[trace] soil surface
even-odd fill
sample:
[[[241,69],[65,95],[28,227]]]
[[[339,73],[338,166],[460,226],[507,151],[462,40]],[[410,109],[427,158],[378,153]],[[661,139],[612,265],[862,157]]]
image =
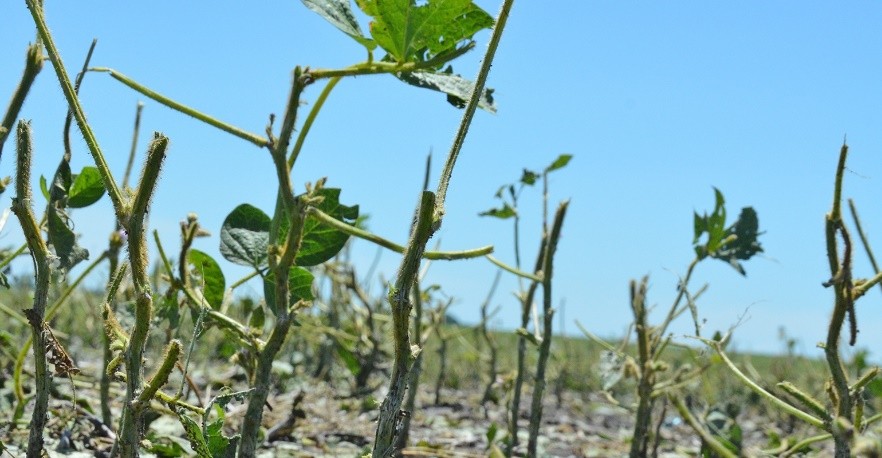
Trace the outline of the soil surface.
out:
[[[271,395],[264,418],[268,440],[259,451],[259,457],[358,457],[366,451],[373,440],[378,400],[382,400],[383,390],[361,397],[346,396],[323,382],[311,381],[295,391]],[[552,392],[546,397],[539,443],[539,457],[627,457],[633,425],[631,413],[599,395],[565,392],[559,397]],[[488,456],[487,432],[493,423],[500,425],[497,440],[505,436],[506,408],[490,403],[486,411],[480,405],[481,394],[476,390],[446,390],[441,392],[441,404],[434,403],[434,394],[426,387],[418,395],[416,411],[411,414],[411,446],[401,452],[405,456],[470,457]],[[102,423],[99,416],[82,407],[75,409],[69,401],[53,400],[46,442],[48,455],[61,457],[108,456],[114,439],[112,429]],[[700,438],[669,409],[659,431],[661,438],[656,452],[659,457],[698,456],[701,445]],[[185,448],[184,456],[193,456],[180,424],[174,416],[167,412],[149,424],[151,440],[177,444]],[[769,431],[779,432],[776,427],[739,417],[747,457],[761,455],[761,447],[767,447]],[[19,428],[1,427],[0,438],[7,447],[6,456],[24,456],[23,449],[27,439],[26,423]],[[246,407],[242,402],[228,405],[225,427],[233,435]],[[77,383],[77,399],[87,399],[90,406],[97,406],[97,383]],[[522,404],[520,445],[516,451],[522,457],[527,439],[529,391]],[[62,396],[71,384],[64,380],[55,380]],[[206,399],[210,393],[202,393]]]

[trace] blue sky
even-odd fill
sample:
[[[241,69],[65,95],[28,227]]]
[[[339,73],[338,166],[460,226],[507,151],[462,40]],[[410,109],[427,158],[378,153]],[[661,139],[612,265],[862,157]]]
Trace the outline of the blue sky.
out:
[[[565,331],[576,334],[575,320],[604,337],[623,334],[630,320],[627,281],[649,273],[656,320],[673,300],[676,282],[692,259],[692,212],[712,209],[714,185],[725,194],[731,219],[746,205],[758,210],[765,254],[746,263],[746,279],[720,261],[707,261],[698,267],[692,287],[711,284],[698,306],[708,334],[742,321],[735,333],[736,349],[770,352],[782,350],[778,327],[799,340],[802,352],[820,355],[814,344],[824,339],[833,293],[820,285],[828,278],[822,221],[831,204],[834,167],[845,134],[851,149],[844,195],[855,199],[871,241],[882,247],[882,215],[875,203],[882,187],[882,90],[882,4],[870,2],[742,2],[735,4],[696,2],[596,2],[592,1],[516,2],[490,77],[500,111],[477,115],[453,177],[443,229],[434,237],[448,250],[495,244],[497,257],[513,263],[510,223],[477,217],[477,213],[497,204],[492,196],[500,185],[519,179],[523,167],[539,169],[564,152],[575,156],[569,166],[551,176],[550,200],[572,199],[556,263],[554,300],[565,301]],[[262,133],[269,113],[283,110],[294,65],[337,69],[364,60],[364,49],[296,1],[238,2],[47,2],[47,20],[70,72],[78,70],[93,37],[99,40],[91,65],[114,68],[157,91],[245,129]],[[421,182],[426,152],[435,151],[435,178],[462,114],[437,94],[407,86],[386,75],[343,80],[335,90],[315,124],[293,175],[297,187],[326,175],[348,204],[360,204],[373,232],[404,243]],[[144,100],[140,153],[154,129],[170,137],[171,145],[149,221],[170,249],[178,244],[178,222],[194,211],[214,237],[199,240],[196,247],[218,256],[218,232],[225,215],[239,203],[249,202],[270,212],[274,196],[274,174],[267,152],[150,101],[101,73],[87,76],[81,94],[85,110],[115,174],[121,178],[129,148],[135,105]],[[36,159],[34,176],[51,175],[60,157],[65,104],[50,65],[46,64],[21,114],[34,122]],[[441,284],[457,301],[450,312],[467,322],[474,322],[495,270],[486,260],[432,264],[426,281]],[[0,21],[0,98],[8,98],[20,77],[25,47],[35,34],[24,2],[8,4]],[[113,220],[107,199],[73,215],[83,242],[95,256],[104,248]],[[858,303],[859,344],[878,356],[882,338],[882,296],[874,290]],[[522,196],[524,260],[530,266],[538,244],[541,201],[538,188]],[[501,307],[495,324],[512,328],[517,323],[516,280],[507,276],[493,302]],[[472,79],[489,35],[480,33],[477,50],[454,64],[457,71]],[[361,240],[354,245],[353,257],[365,272],[377,250]],[[74,169],[91,164],[85,145],[75,133]],[[379,264],[386,278],[392,278],[400,257],[385,251]],[[19,244],[22,238],[12,218],[0,237],[3,245]],[[13,175],[13,145],[7,142],[0,175]],[[862,251],[856,257],[857,277],[872,275]],[[228,282],[248,272],[225,263]],[[692,327],[686,316],[672,331],[687,334]],[[321,88],[313,85],[303,97],[310,104]],[[492,15],[498,4],[478,1]]]

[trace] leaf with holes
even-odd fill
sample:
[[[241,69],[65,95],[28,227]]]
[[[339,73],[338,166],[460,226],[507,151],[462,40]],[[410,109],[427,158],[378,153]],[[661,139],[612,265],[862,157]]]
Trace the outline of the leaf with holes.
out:
[[[405,73],[399,73],[395,75],[398,79],[413,86],[433,90],[446,94],[448,102],[458,108],[464,108],[474,89],[474,83],[454,73],[449,69],[442,72],[433,72],[425,71]],[[490,113],[496,113],[497,109],[493,95],[495,89],[485,88],[478,102],[478,107]]]
[[[418,5],[415,0],[355,0],[359,7],[371,18],[370,30],[374,40],[398,62],[422,61],[454,49],[462,42],[470,39],[476,33],[493,25],[493,18],[470,0],[429,0]]]
[[[340,30],[357,41],[369,50],[375,49],[377,45],[372,39],[365,37],[350,7],[350,0],[302,0],[302,3],[308,8],[321,16]]]

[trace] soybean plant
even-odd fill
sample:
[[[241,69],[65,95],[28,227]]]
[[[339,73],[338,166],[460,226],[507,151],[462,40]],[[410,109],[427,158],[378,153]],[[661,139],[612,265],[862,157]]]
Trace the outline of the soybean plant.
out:
[[[528,340],[538,346],[539,354],[531,407],[528,454],[535,457],[545,383],[545,372],[551,344],[553,317],[551,287],[553,258],[568,205],[568,201],[561,202],[556,211],[552,225],[548,225],[548,174],[566,166],[572,158],[568,153],[559,156],[540,173],[524,169],[518,184],[510,184],[500,187],[494,197],[503,201],[502,208],[493,208],[479,215],[513,220],[515,266],[510,266],[488,255],[488,259],[502,269],[516,275],[519,282],[518,298],[521,306],[521,325],[518,331],[518,346],[516,376],[511,398],[508,437],[506,456],[511,456],[518,444],[518,426],[521,393],[526,373],[526,352]],[[539,251],[532,274],[521,271],[520,260],[520,219],[518,200],[522,191],[541,180],[543,184],[542,207],[542,229]],[[539,330],[538,316],[533,301],[539,285],[543,286],[543,329]],[[527,330],[531,313],[535,322],[534,335]],[[522,279],[531,280],[526,288]]]
[[[778,382],[777,387],[796,401],[791,402],[766,390],[740,370],[725,353],[723,347],[718,342],[706,341],[720,356],[728,368],[753,391],[777,408],[821,430],[822,434],[805,439],[792,446],[781,456],[790,456],[811,443],[833,439],[835,458],[849,458],[857,448],[856,444],[871,423],[882,420],[882,414],[866,418],[864,412],[865,402],[864,391],[867,386],[879,373],[879,367],[869,368],[852,381],[848,376],[840,349],[843,329],[848,321],[849,345],[855,345],[858,331],[855,302],[882,280],[882,272],[877,272],[869,279],[853,278],[853,240],[842,216],[842,190],[848,152],[848,145],[843,143],[840,151],[834,179],[832,208],[825,216],[825,229],[826,247],[830,276],[822,285],[833,290],[832,312],[825,342],[821,344],[830,376],[824,388],[828,399],[825,403],[788,381]]]

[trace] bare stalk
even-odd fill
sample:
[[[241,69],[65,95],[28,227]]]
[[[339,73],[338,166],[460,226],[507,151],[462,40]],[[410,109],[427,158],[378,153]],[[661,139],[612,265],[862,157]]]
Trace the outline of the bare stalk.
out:
[[[51,376],[48,370],[46,350],[47,337],[44,333],[43,327],[47,303],[50,280],[49,253],[46,243],[43,239],[31,206],[32,195],[30,187],[30,178],[32,155],[32,148],[30,122],[22,122],[18,124],[17,137],[16,195],[11,208],[18,218],[31,253],[35,271],[35,288],[33,304],[29,316],[32,332],[33,349],[35,368],[35,391],[34,408],[31,421],[27,453],[28,457],[42,457],[44,442],[43,436],[47,420],[48,404]]]
[[[276,305],[276,321],[269,338],[259,353],[251,392],[245,416],[242,423],[242,436],[239,448],[239,458],[250,458],[255,456],[263,411],[269,392],[272,363],[285,340],[292,324],[294,313],[298,304],[290,304],[290,296],[288,280],[290,270],[294,265],[295,256],[300,247],[307,210],[310,204],[310,197],[298,198],[294,196],[286,156],[288,147],[293,131],[302,90],[309,81],[302,76],[302,70],[298,66],[294,71],[291,91],[279,137],[272,147],[271,152],[277,175],[279,194],[278,207],[284,210],[277,211],[270,232],[270,240],[273,244],[280,240],[280,221],[286,214],[290,221],[288,231],[282,239],[282,246],[271,245],[269,249],[269,266],[275,277],[274,294]]]
[[[518,444],[518,424],[520,413],[520,403],[526,369],[526,361],[527,341],[524,334],[518,333],[517,362],[515,381],[511,400],[509,426],[509,440],[506,447],[505,453],[507,457],[511,457]],[[521,292],[519,298],[521,305],[521,329],[527,330],[533,301],[539,282],[535,280],[530,283],[526,292]],[[545,234],[540,241],[540,245],[534,269],[535,276],[539,278],[547,244]]]
[[[825,229],[828,260],[832,279],[826,284],[834,288],[834,307],[829,326],[824,350],[832,379],[832,385],[836,395],[833,402],[837,417],[851,421],[853,404],[849,387],[848,377],[841,359],[839,347],[841,331],[847,314],[854,313],[854,299],[852,295],[851,268],[851,242],[841,217],[841,201],[842,185],[848,149],[848,145],[842,144],[836,174],[834,189],[834,198],[831,211],[825,218]],[[845,458],[851,456],[849,435],[843,432],[832,431],[836,458]],[[837,232],[842,236],[846,248],[841,262],[837,245]]]
[[[120,221],[128,233],[128,245],[129,257],[135,294],[135,322],[131,331],[125,355],[127,391],[119,438],[120,454],[125,457],[135,457],[139,455],[139,446],[143,425],[143,410],[137,403],[143,388],[143,355],[153,314],[153,296],[148,269],[149,262],[146,229],[148,207],[154,193],[162,163],[165,157],[169,139],[157,132],[148,149],[147,156],[133,201],[130,216]]]
[[[394,359],[390,387],[386,397],[381,405],[372,456],[376,458],[386,458],[395,454],[395,445],[399,443],[401,415],[400,410],[407,389],[408,377],[415,350],[411,348],[409,334],[411,303],[409,299],[410,292],[416,278],[422,254],[432,232],[432,215],[436,205],[435,194],[429,191],[423,191],[411,231],[410,240],[402,260],[394,287],[389,290],[388,299],[391,306],[393,319]]]
[[[650,424],[652,415],[653,403],[652,393],[655,381],[655,373],[653,369],[653,349],[651,345],[653,330],[647,321],[646,295],[647,291],[648,277],[643,277],[639,284],[632,280],[630,285],[631,305],[637,336],[637,346],[639,358],[638,407],[635,416],[635,427],[631,443],[630,458],[638,458],[647,456],[650,432]]]
[[[562,226],[568,206],[568,200],[560,203],[555,215],[550,234],[546,235],[548,242],[544,251],[542,260],[543,284],[543,329],[542,340],[539,346],[539,354],[532,398],[531,412],[529,428],[528,455],[536,457],[539,429],[542,417],[542,401],[546,384],[545,374],[551,347],[553,318],[552,299],[553,260],[559,239]]]
[[[2,156],[2,150],[6,139],[13,129],[13,126],[23,105],[25,99],[37,75],[41,70],[43,66],[42,44],[38,43],[28,45],[26,55],[25,66],[21,80],[12,97],[1,124],[0,125],[0,156]]]
[[[481,320],[479,327],[482,338],[487,342],[488,348],[488,368],[487,381],[481,403],[485,408],[485,418],[487,415],[486,404],[493,399],[493,389],[498,373],[498,345],[489,330],[489,324],[490,314],[488,309],[502,274],[502,270],[498,270],[489,290],[487,296],[481,306]]]

